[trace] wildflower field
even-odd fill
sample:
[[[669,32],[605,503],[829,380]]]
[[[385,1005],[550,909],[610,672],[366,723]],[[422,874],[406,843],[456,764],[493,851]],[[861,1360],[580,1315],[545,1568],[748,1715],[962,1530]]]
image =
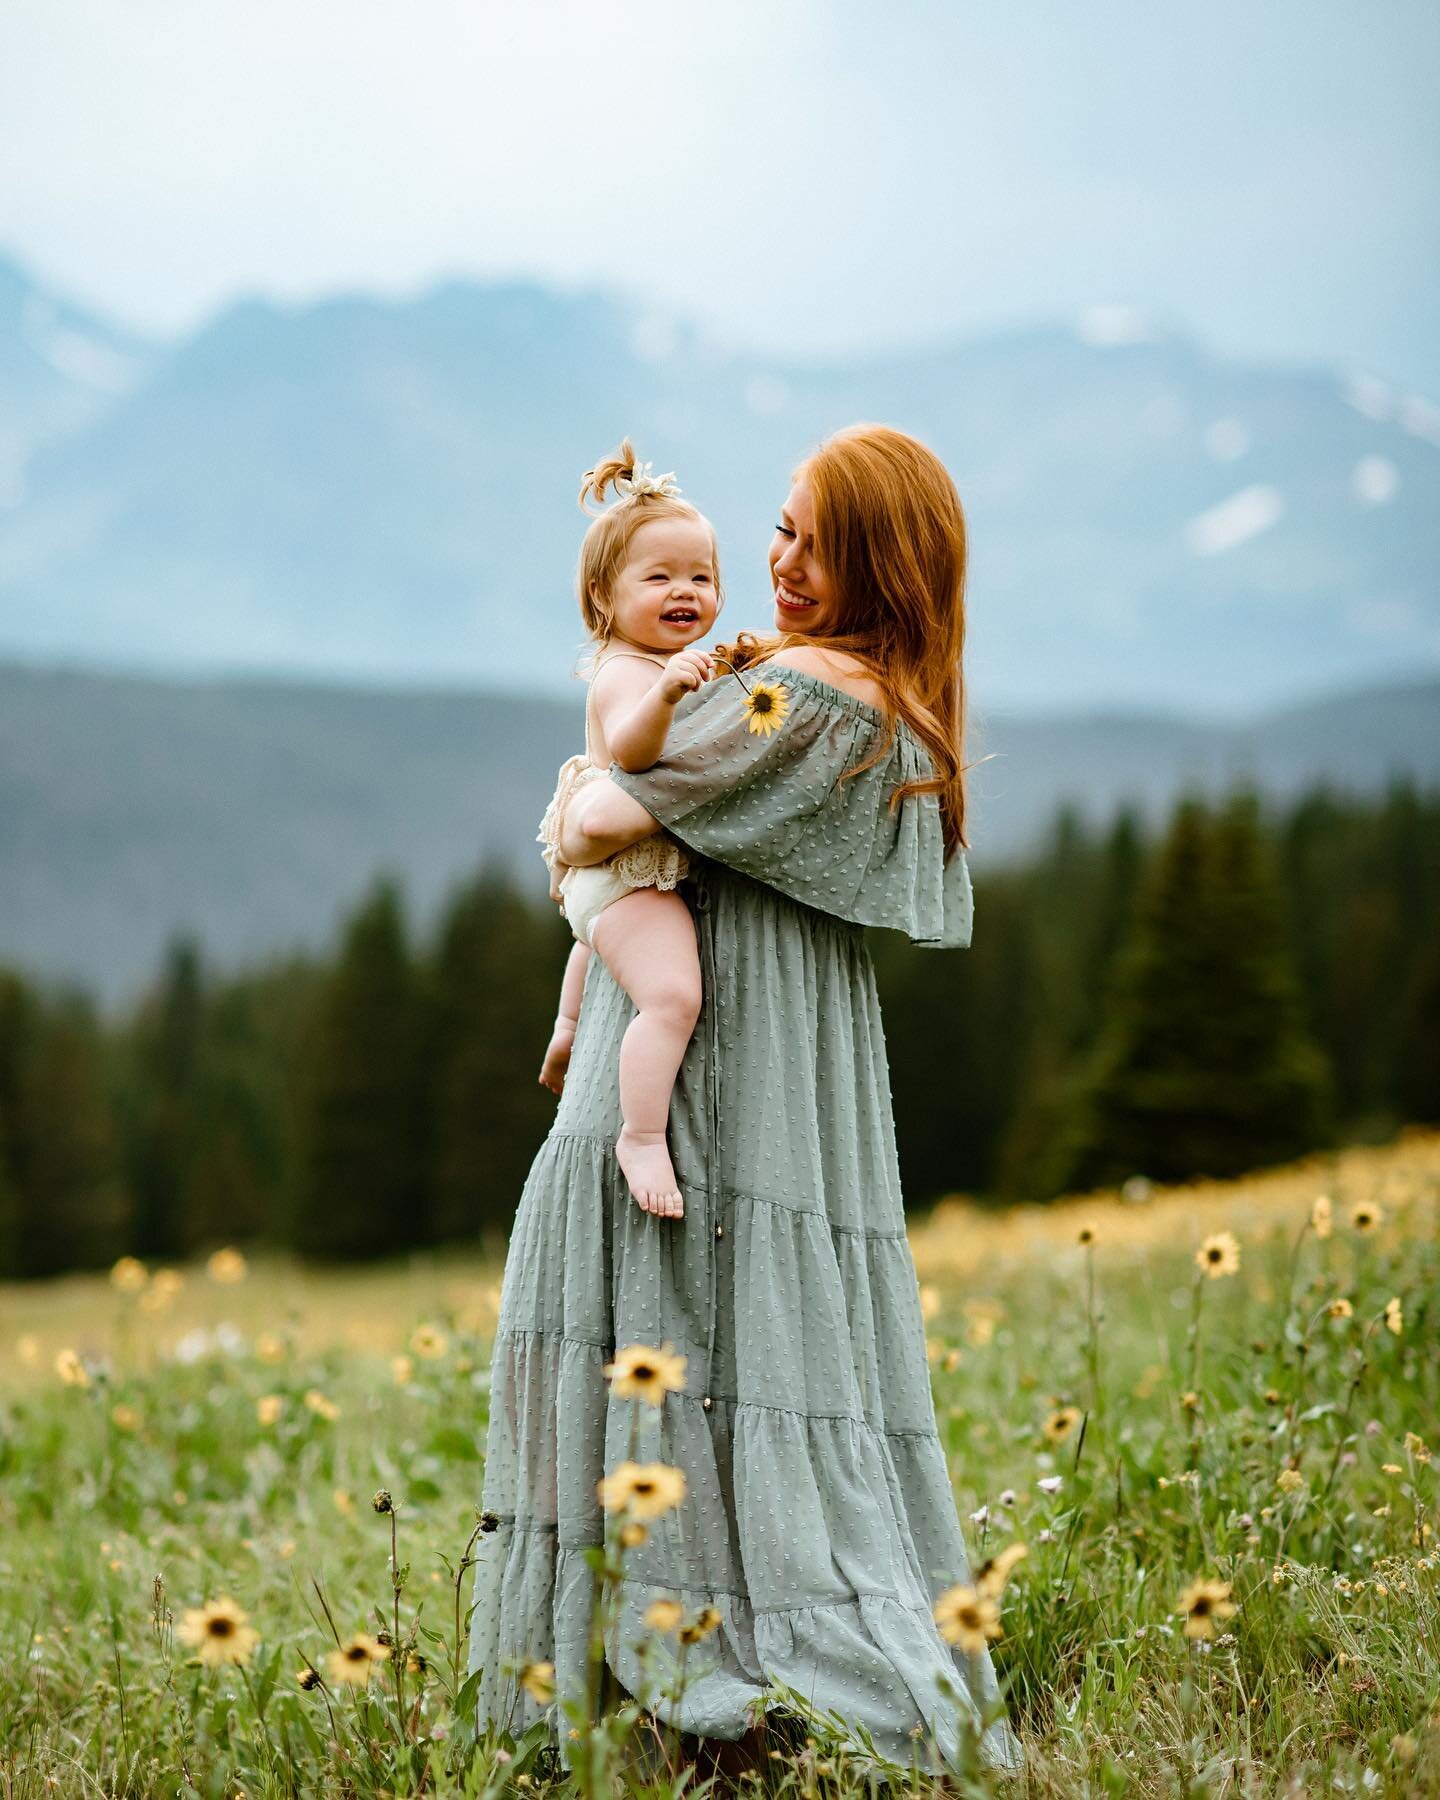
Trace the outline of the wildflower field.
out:
[[[1028,1760],[1015,1777],[957,1768],[944,1789],[917,1772],[857,1763],[824,1718],[814,1717],[741,1786],[788,1794],[1275,1795],[1440,1794],[1440,1134],[1411,1132],[1393,1147],[1342,1152],[1238,1182],[1104,1195],[998,1215],[947,1200],[913,1230],[939,1422],[976,1562],[975,1584],[940,1596],[936,1620],[961,1648],[991,1645]],[[499,1267],[455,1260],[345,1273],[312,1273],[223,1251],[180,1272],[124,1261],[105,1276],[0,1292],[0,1800],[47,1795],[497,1795],[552,1791],[673,1795],[727,1782],[681,1766],[675,1745],[638,1731],[628,1713],[578,1735],[568,1777],[536,1736],[475,1738],[463,1659],[469,1551],[486,1522],[477,1509]],[[677,1501],[680,1483],[656,1473],[609,1481],[620,1530]],[[655,1636],[701,1663],[711,1622],[657,1609]],[[616,1358],[639,1407],[670,1366],[660,1346],[656,1357]],[[543,1696],[551,1671],[534,1663],[514,1675]]]

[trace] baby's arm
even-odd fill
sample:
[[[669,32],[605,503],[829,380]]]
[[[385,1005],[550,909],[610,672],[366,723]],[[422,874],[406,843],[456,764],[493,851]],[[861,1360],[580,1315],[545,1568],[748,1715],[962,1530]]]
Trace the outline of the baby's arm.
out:
[[[656,678],[644,672],[637,657],[615,657],[606,662],[596,674],[592,690],[610,758],[628,773],[648,769],[661,758],[675,705],[685,693],[697,689],[712,675],[711,653],[689,645],[672,656]]]
[[[581,999],[591,951],[589,947],[577,940],[572,946],[563,977],[556,1022],[545,1055],[538,1081],[557,1095],[561,1093],[575,1035],[578,1028]]]

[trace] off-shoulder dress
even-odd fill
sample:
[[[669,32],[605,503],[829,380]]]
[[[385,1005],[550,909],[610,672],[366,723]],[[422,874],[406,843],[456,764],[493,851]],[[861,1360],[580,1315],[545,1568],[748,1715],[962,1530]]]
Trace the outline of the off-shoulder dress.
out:
[[[939,1679],[987,1703],[996,1693],[991,1659],[964,1655],[939,1636],[931,1609],[942,1588],[968,1578],[967,1558],[932,1396],[916,1272],[905,1230],[884,1037],[865,926],[891,927],[934,949],[969,944],[974,903],[963,849],[944,861],[941,813],[934,793],[886,805],[897,783],[934,774],[926,748],[902,720],[888,752],[855,779],[840,778],[886,740],[881,711],[810,672],[773,664],[746,674],[786,688],[786,715],[770,735],[751,732],[738,677],[715,678],[678,702],[663,759],[644,773],[608,772],[693,854],[681,887],[696,923],[703,978],[703,1012],[678,1072],[668,1138],[687,1208],[679,1221],[644,1213],[633,1201],[612,1150],[620,1125],[617,1052],[634,1007],[597,956],[591,960],[563,1096],[524,1185],[505,1264],[493,1364],[481,1503],[501,1524],[480,1539],[469,1647],[481,1718],[526,1726],[543,1711],[504,1668],[528,1660],[553,1660],[561,1694],[583,1694],[593,1575],[583,1553],[604,1536],[596,1482],[629,1454],[633,1402],[614,1396],[601,1368],[621,1346],[671,1344],[688,1358],[685,1390],[642,1413],[638,1458],[683,1468],[688,1494],[627,1557],[618,1630],[608,1645],[609,1672],[631,1694],[642,1691],[643,1610],[659,1596],[719,1609],[722,1626],[689,1652],[683,1703],[658,1712],[683,1731],[735,1740],[771,1677],[866,1728],[878,1750],[907,1764],[932,1733],[947,1756],[957,1744],[956,1712]],[[1014,1766],[1019,1748],[1004,1721],[991,1725],[983,1748],[995,1765]]]

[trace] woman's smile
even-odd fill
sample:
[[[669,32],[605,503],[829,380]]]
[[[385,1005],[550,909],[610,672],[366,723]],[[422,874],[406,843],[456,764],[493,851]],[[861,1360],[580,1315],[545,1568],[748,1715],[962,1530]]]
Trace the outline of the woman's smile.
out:
[[[774,590],[776,624],[783,630],[798,630],[810,635],[823,635],[835,629],[826,616],[834,611],[832,586],[815,552],[813,502],[806,473],[802,468],[780,513],[768,557]]]

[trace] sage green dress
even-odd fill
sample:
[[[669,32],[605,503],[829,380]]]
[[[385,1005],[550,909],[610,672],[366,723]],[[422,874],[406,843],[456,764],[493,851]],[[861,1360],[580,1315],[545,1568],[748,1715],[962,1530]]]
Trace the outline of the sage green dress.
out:
[[[660,1596],[719,1609],[721,1628],[689,1651],[683,1703],[654,1709],[680,1730],[734,1740],[753,1722],[747,1711],[773,1677],[864,1728],[882,1754],[925,1765],[927,1733],[953,1755],[957,1714],[938,1682],[995,1698],[992,1665],[947,1646],[931,1617],[935,1597],[969,1570],[935,1413],[915,1269],[905,1230],[884,1038],[865,926],[893,927],[931,948],[969,944],[973,901],[963,850],[944,864],[940,811],[933,793],[886,805],[896,783],[934,774],[924,746],[902,721],[888,754],[853,780],[840,777],[885,741],[881,712],[808,672],[773,665],[744,677],[783,684],[789,707],[771,735],[751,733],[739,679],[717,677],[678,702],[663,759],[645,773],[608,772],[697,856],[680,889],[696,920],[704,1004],[672,1097],[668,1140],[686,1205],[682,1220],[655,1218],[632,1201],[612,1148],[619,1129],[618,1049],[634,1005],[593,955],[562,1099],[524,1186],[506,1260],[493,1362],[482,1501],[502,1522],[480,1540],[469,1658],[479,1680],[479,1718],[522,1729],[543,1712],[505,1665],[553,1660],[560,1695],[583,1695],[593,1576],[583,1553],[604,1535],[596,1482],[629,1454],[633,1414],[640,1414],[636,1459],[681,1467],[688,1494],[627,1557],[619,1628],[607,1645],[610,1672],[629,1693],[645,1688],[643,1610]],[[686,1386],[657,1409],[612,1395],[601,1367],[620,1346],[670,1343],[687,1357]],[[984,1740],[991,1762],[1013,1766],[1019,1751],[1002,1722]],[[567,1721],[554,1719],[563,1758]]]

